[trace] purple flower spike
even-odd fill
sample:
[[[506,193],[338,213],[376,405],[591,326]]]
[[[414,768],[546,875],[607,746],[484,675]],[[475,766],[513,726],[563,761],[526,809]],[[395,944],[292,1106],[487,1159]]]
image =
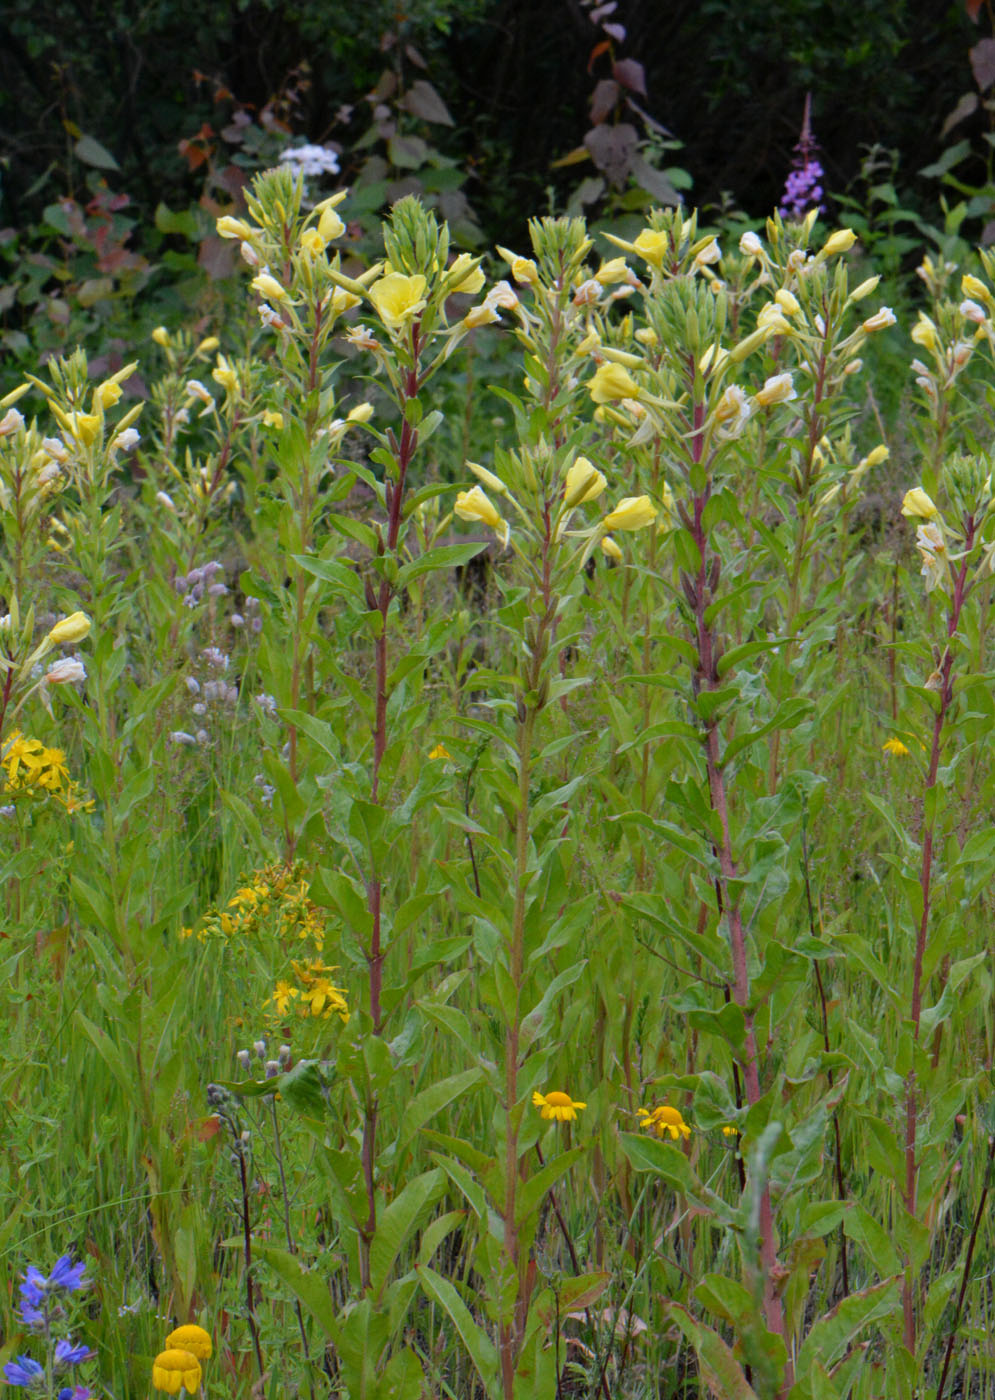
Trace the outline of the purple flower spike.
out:
[[[816,154],[818,147],[811,130],[811,96],[807,95],[800,137],[794,148],[791,171],[788,175],[779,211],[783,217],[796,220],[802,220],[810,209],[816,208],[821,213],[825,212],[822,201],[824,172]]]
[[[4,1377],[8,1384],[15,1387],[29,1388],[40,1378],[44,1376],[44,1368],[36,1361],[30,1358],[22,1356],[12,1362],[8,1362],[4,1367]]]

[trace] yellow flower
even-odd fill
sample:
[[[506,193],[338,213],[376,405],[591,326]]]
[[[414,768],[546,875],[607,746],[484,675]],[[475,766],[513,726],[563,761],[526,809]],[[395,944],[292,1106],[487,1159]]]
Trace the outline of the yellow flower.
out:
[[[120,385],[112,381],[107,381],[93,388],[93,410],[106,410],[113,406],[120,400],[122,393]]]
[[[903,499],[901,510],[904,517],[928,520],[936,519],[939,515],[938,509],[928,494],[918,486],[907,492]]]
[[[786,316],[793,316],[799,314],[801,310],[801,306],[794,294],[786,288],[782,288],[775,295],[775,302],[779,306]]]
[[[546,1120],[565,1122],[576,1120],[577,1110],[587,1108],[586,1103],[572,1100],[568,1094],[560,1091],[552,1091],[544,1095],[535,1090],[532,1097],[532,1104],[541,1110],[541,1117]]]
[[[679,1110],[666,1104],[653,1109],[640,1108],[638,1112],[640,1117],[640,1127],[651,1131],[662,1138],[669,1134],[671,1139],[677,1141],[682,1137],[686,1139],[690,1137],[692,1131]]]
[[[768,377],[762,389],[756,393],[755,400],[758,405],[765,407],[792,400],[797,398],[797,392],[794,387],[792,373],[787,372]]]
[[[588,384],[590,396],[595,403],[603,404],[627,398],[639,399],[640,389],[638,384],[623,366],[612,362],[601,364]]]
[[[369,297],[385,325],[394,330],[412,319],[423,309],[426,303],[425,294],[427,283],[425,277],[419,274],[410,276],[395,272],[383,277],[373,284],[368,293]]]
[[[939,342],[936,325],[924,312],[920,311],[917,323],[911,332],[911,338],[915,343],[932,352],[938,348]]]
[[[836,231],[828,239],[822,250],[824,256],[829,257],[846,252],[856,243],[856,235],[852,229],[845,228]]]
[[[647,495],[623,498],[601,523],[602,530],[607,534],[613,530],[632,531],[643,528],[651,524],[658,514],[656,507]]]
[[[322,213],[319,220],[317,231],[321,237],[326,243],[341,237],[345,230],[345,224],[334,208],[326,208]]]
[[[615,283],[631,281],[632,276],[625,257],[619,256],[602,264],[595,274],[595,278],[603,287]]]
[[[253,289],[268,301],[284,301],[288,299],[288,294],[280,282],[267,272],[262,272],[252,279],[251,285]]]
[[[152,1375],[152,1387],[170,1394],[178,1394],[182,1387],[190,1394],[194,1394],[200,1386],[202,1372],[198,1359],[191,1351],[183,1349],[167,1349],[159,1354],[153,1362]]]
[[[887,754],[897,757],[903,757],[908,756],[909,750],[905,744],[895,736],[885,741],[882,747],[882,751]]]
[[[272,997],[268,999],[273,1005],[278,1015],[282,1017],[286,1015],[290,1004],[301,995],[299,989],[286,980],[279,980],[276,985]]]
[[[249,239],[259,231],[243,220],[227,215],[216,219],[216,230],[220,237],[228,239],[237,239],[241,241]]]
[[[165,1345],[167,1349],[178,1349],[187,1351],[200,1360],[205,1360],[211,1357],[213,1349],[211,1337],[206,1330],[195,1324],[185,1324],[174,1329],[166,1338]]]
[[[60,619],[50,630],[47,639],[56,645],[77,642],[83,640],[89,633],[91,626],[91,620],[81,611],[77,611],[67,617]]]
[[[92,445],[99,434],[101,421],[99,414],[93,413],[89,414],[73,412],[67,416],[69,430],[74,438],[85,446]]]
[[[510,533],[508,525],[480,486],[474,486],[471,490],[459,492],[454,503],[454,512],[462,520],[473,522],[479,521],[501,534],[506,544]]]
[[[721,1131],[725,1137],[738,1137],[738,1130],[735,1126],[729,1125],[723,1125]]]
[[[483,288],[486,279],[480,266],[472,267],[473,259],[467,254],[460,254],[447,271],[447,277],[457,279],[450,290],[450,294],[474,295]]]
[[[216,366],[212,371],[212,378],[221,385],[228,393],[237,394],[239,387],[237,374],[231,364],[225,356],[218,355]]]
[[[452,760],[452,755],[441,741],[428,753],[429,760],[440,760],[438,759]]]
[[[283,415],[278,411],[267,409],[263,411],[262,422],[264,426],[271,427],[279,431],[283,429],[284,425]]]
[[[507,249],[497,245],[497,252],[510,266],[512,275],[519,283],[532,284],[538,282],[538,270],[534,260],[524,258]]]
[[[614,539],[610,536],[605,535],[601,541],[601,548],[606,557],[616,562],[621,562],[623,559],[623,551]]]
[[[346,420],[349,423],[365,424],[373,417],[374,411],[373,405],[368,402],[362,402],[349,410]]]
[[[331,310],[335,315],[339,315],[360,305],[360,298],[344,288],[336,287],[331,294]]]
[[[965,274],[962,278],[961,288],[965,295],[983,301],[991,306],[993,300],[992,293],[983,281],[971,274]]]
[[[312,260],[324,254],[326,242],[319,230],[311,227],[302,233],[300,239],[300,249],[306,256]]]
[[[217,336],[212,335],[203,339],[196,347],[195,351],[198,355],[211,353],[219,348],[220,342]]]
[[[321,977],[314,980],[303,994],[303,999],[308,1005],[312,1016],[327,1019],[333,1014],[338,1014],[343,1023],[348,1023],[349,1015],[347,1003],[342,990],[334,986],[328,978]]]
[[[154,329],[151,335],[152,340],[163,348],[167,348],[170,343],[169,333],[165,327],[160,325]]]
[[[566,473],[564,492],[564,507],[571,509],[587,501],[593,500],[600,496],[606,488],[607,483],[604,474],[597,470],[586,457],[579,456]]]
[[[662,266],[663,258],[670,248],[670,238],[666,232],[649,229],[644,229],[633,242],[633,248],[645,261],[658,268]]]
[[[896,317],[890,307],[884,306],[871,316],[864,320],[862,324],[862,329],[869,334],[888,328],[896,323]]]

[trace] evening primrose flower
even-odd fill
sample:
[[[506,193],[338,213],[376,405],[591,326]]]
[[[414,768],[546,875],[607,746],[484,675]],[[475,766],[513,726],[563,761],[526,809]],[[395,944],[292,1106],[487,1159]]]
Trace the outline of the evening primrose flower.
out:
[[[714,421],[720,427],[722,436],[729,438],[739,435],[752,413],[752,405],[744,390],[739,385],[730,385],[725,390],[714,411]]]
[[[751,258],[760,258],[763,253],[763,245],[757,234],[752,231],[747,231],[742,234],[739,243],[739,249],[742,254]]]
[[[105,411],[115,405],[122,396],[122,390],[119,384],[112,380],[108,380],[95,387],[93,391],[92,400],[94,410],[100,409]]]
[[[886,754],[897,757],[903,757],[908,756],[910,751],[904,743],[899,739],[895,737],[891,737],[882,744],[882,751]]]
[[[987,312],[978,302],[971,299],[966,299],[959,305],[959,312],[966,319],[971,321],[976,324],[983,324],[987,319]]]
[[[852,248],[856,240],[856,234],[851,228],[845,228],[836,231],[829,237],[822,250],[825,257],[831,257],[845,252]]]
[[[601,540],[601,548],[603,553],[610,559],[616,562],[621,562],[624,558],[622,550],[615,540],[610,536],[606,535]]]
[[[922,562],[921,574],[926,578],[926,591],[931,593],[935,588],[945,585],[949,577],[949,567],[946,542],[941,531],[937,525],[930,521],[919,526],[917,530],[916,543]]]
[[[194,1394],[200,1386],[202,1373],[198,1358],[187,1349],[171,1348],[159,1353],[154,1360],[152,1370],[152,1387],[170,1394],[178,1394],[182,1388],[190,1394]]]
[[[603,263],[594,274],[595,278],[600,285],[606,286],[622,282],[629,282],[635,279],[624,257],[620,256]]]
[[[454,504],[454,512],[461,520],[483,523],[500,535],[504,544],[507,544],[511,529],[480,486],[475,486],[468,491],[459,491]]]
[[[100,433],[101,419],[98,413],[87,413],[73,412],[67,415],[67,422],[69,431],[74,438],[85,446],[91,446]]]
[[[288,294],[282,284],[267,271],[263,271],[252,279],[251,286],[257,293],[267,301],[274,301],[279,302],[288,300]]]
[[[785,372],[777,375],[768,377],[762,389],[757,392],[755,396],[756,403],[762,407],[766,407],[796,399],[797,395],[793,382],[793,378],[791,372]]]
[[[419,274],[409,276],[401,273],[392,272],[376,281],[369,289],[368,295],[383,322],[391,329],[397,329],[413,318],[425,307],[427,282],[425,277]]]
[[[518,282],[529,285],[537,283],[539,279],[537,264],[531,259],[525,258],[497,244],[497,253],[509,264],[513,278]]]
[[[313,260],[323,255],[325,251],[326,243],[319,230],[315,228],[309,228],[302,233],[300,239],[300,249],[304,255]]]
[[[640,1117],[640,1127],[648,1130],[663,1138],[669,1135],[672,1140],[677,1141],[682,1137],[686,1139],[690,1137],[692,1131],[679,1110],[666,1104],[652,1109],[640,1108],[638,1112]]]
[[[641,496],[623,498],[601,523],[602,530],[607,534],[614,530],[633,531],[649,526],[656,518],[658,513],[657,508],[646,494]]]
[[[586,457],[580,456],[573,462],[566,475],[564,489],[564,507],[569,510],[587,501],[597,499],[607,487],[606,477]]]
[[[939,340],[936,324],[924,312],[920,311],[918,321],[910,333],[913,342],[932,352],[937,351]]]
[[[884,306],[862,323],[862,329],[867,333],[871,333],[888,328],[896,323],[896,316],[890,307]]]
[[[242,219],[226,215],[219,217],[216,221],[216,230],[219,236],[226,239],[236,239],[240,241],[250,239],[260,231]]]
[[[317,231],[325,243],[338,239],[345,233],[346,227],[343,221],[334,208],[326,208],[321,214],[318,224]]]
[[[786,316],[797,316],[801,311],[801,306],[796,296],[788,288],[780,288],[775,295],[775,302],[779,306]]]
[[[59,620],[48,632],[47,638],[53,645],[70,644],[83,640],[89,633],[91,626],[91,621],[83,611],[77,611],[72,614]]]
[[[228,393],[237,394],[239,389],[239,384],[236,371],[228,359],[224,355],[219,355],[215,367],[212,371],[212,378],[222,386]]]
[[[14,408],[10,408],[0,421],[0,437],[5,437],[17,431],[24,426],[25,421],[22,414]]]
[[[485,286],[485,276],[479,264],[475,267],[471,266],[473,259],[467,254],[461,254],[447,270],[447,277],[456,279],[450,290],[450,294],[474,295]]]
[[[627,398],[639,399],[640,386],[624,367],[616,363],[608,362],[599,366],[588,385],[590,396],[595,403],[603,404]]]
[[[201,1361],[211,1358],[213,1349],[212,1340],[209,1333],[203,1328],[195,1324],[185,1324],[174,1329],[166,1338],[165,1345],[167,1349],[178,1349],[188,1351]]]
[[[670,239],[668,234],[664,231],[653,230],[646,228],[637,236],[632,245],[633,249],[647,262],[653,266],[660,268],[664,257],[670,248]]]
[[[901,510],[902,515],[908,518],[917,518],[925,520],[935,520],[939,515],[938,509],[928,494],[920,488],[916,487],[906,493],[903,499]]]
[[[576,1120],[577,1111],[588,1107],[585,1102],[573,1101],[569,1095],[560,1091],[551,1091],[544,1095],[535,1090],[532,1096],[533,1106],[540,1109],[542,1119],[563,1122]]]
[[[168,348],[170,344],[170,337],[168,331],[164,326],[160,325],[155,328],[151,334],[152,340],[162,348]]]

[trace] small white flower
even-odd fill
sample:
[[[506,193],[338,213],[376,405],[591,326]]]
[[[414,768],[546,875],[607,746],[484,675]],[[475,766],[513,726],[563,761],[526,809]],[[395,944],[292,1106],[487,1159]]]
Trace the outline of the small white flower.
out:
[[[164,491],[160,490],[156,492],[155,499],[163,506],[170,511],[175,513],[175,505],[171,497]]]
[[[10,408],[0,421],[0,437],[5,437],[15,432],[24,427],[25,420],[22,414],[15,408]]]
[[[130,451],[140,442],[140,433],[133,427],[129,427],[112,439],[110,446],[110,451]]]
[[[324,146],[306,144],[298,147],[289,147],[284,150],[280,158],[280,163],[299,170],[305,175],[319,175],[327,173],[336,174],[340,170],[338,153]]]
[[[983,323],[987,318],[987,314],[983,307],[975,301],[970,299],[965,299],[960,305],[959,310],[961,315],[966,319],[978,324]]]
[[[42,449],[58,463],[65,463],[69,460],[70,454],[61,438],[47,437],[42,440]]]
[[[44,679],[47,684],[71,684],[84,682],[86,678],[86,669],[82,661],[76,658],[63,658],[53,664],[46,673]]]
[[[763,245],[760,239],[756,233],[752,231],[747,231],[743,233],[739,242],[739,249],[742,254],[754,258],[760,257],[763,252]]]
[[[197,742],[197,738],[185,731],[179,730],[170,733],[168,737],[171,743],[187,746],[195,746]]]

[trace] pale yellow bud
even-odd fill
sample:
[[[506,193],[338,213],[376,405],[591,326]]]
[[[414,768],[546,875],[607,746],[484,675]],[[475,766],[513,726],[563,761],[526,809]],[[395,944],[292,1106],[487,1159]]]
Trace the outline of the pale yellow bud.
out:
[[[345,232],[345,224],[333,208],[325,208],[319,219],[317,230],[326,244],[342,236]]]
[[[854,246],[857,239],[855,232],[851,229],[846,228],[835,231],[828,239],[822,250],[824,256],[829,257],[844,253]]]
[[[615,562],[622,562],[623,558],[623,551],[614,539],[610,536],[606,535],[601,539],[601,548],[603,552],[607,557]]]
[[[623,498],[602,522],[602,528],[607,534],[613,530],[634,531],[650,525],[656,518],[658,513],[656,507],[647,495]]]
[[[154,329],[151,335],[152,340],[163,348],[168,348],[170,344],[170,337],[168,332],[165,327],[160,325]]]
[[[61,619],[52,627],[47,635],[48,640],[54,645],[73,644],[83,640],[88,634],[91,628],[91,621],[83,611],[78,611],[65,618]]]
[[[580,456],[571,466],[566,474],[564,490],[564,507],[569,510],[587,501],[597,499],[607,487],[606,477],[586,457]]]
[[[939,511],[930,497],[925,491],[918,487],[907,492],[903,499],[901,510],[904,517],[928,520],[938,519]]]

